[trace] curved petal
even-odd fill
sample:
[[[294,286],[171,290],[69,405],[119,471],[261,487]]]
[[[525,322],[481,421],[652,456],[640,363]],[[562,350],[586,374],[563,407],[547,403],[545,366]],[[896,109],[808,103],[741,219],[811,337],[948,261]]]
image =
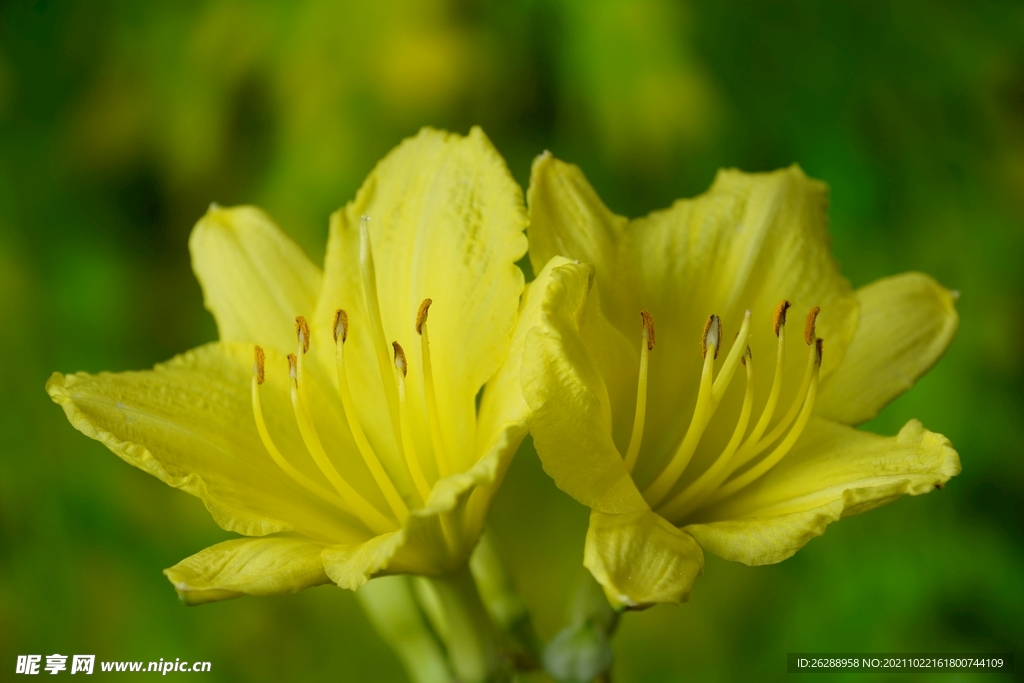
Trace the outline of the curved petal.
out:
[[[941,358],[957,330],[958,316],[955,307],[956,295],[925,274],[907,273],[879,280],[856,291],[861,313],[858,327],[841,366],[824,381],[815,408],[815,413],[849,424],[857,424],[875,417],[886,404],[908,389]]]
[[[530,222],[528,231],[530,257],[534,272],[539,272],[552,257],[559,256],[584,262],[594,266],[598,285],[609,304],[622,298],[618,290],[626,284],[620,281],[617,264],[619,248],[628,220],[611,212],[603,203],[578,166],[557,160],[549,151],[536,158],[533,164],[527,198]]]
[[[309,315],[314,311],[322,280],[320,269],[258,208],[249,206],[226,208],[212,206],[192,230],[189,243],[194,271],[203,289],[205,305],[215,318],[221,341],[249,341],[285,354],[295,349],[294,319],[296,315]]]
[[[240,597],[244,595],[261,596],[292,593],[331,582],[324,571],[320,555],[323,545],[297,535],[288,534],[271,536],[255,539],[236,539],[214,545],[163,571],[185,604],[194,605]]]
[[[564,262],[551,269],[551,280],[543,305],[542,325],[532,329],[527,338],[522,372],[523,394],[532,410],[531,431],[545,470],[561,489],[585,505],[609,513],[631,512],[649,509],[628,473],[612,438],[612,415],[606,385],[584,339],[585,329],[592,317],[600,315],[600,310],[589,310],[587,303],[590,268],[582,264]]]
[[[188,352],[149,371],[69,375],[53,374],[46,387],[52,399],[63,407],[71,425],[86,435],[101,442],[122,459],[173,486],[201,498],[220,527],[245,535],[258,536],[295,529],[313,537],[352,541],[366,537],[369,533],[339,510],[315,498],[284,474],[267,454],[253,421],[250,387],[252,372],[252,347],[239,344],[214,343]],[[302,443],[287,403],[286,374],[267,372],[263,408],[268,425],[285,457],[310,478],[326,480],[312,467],[308,454],[297,452]]]
[[[404,573],[424,575],[435,575],[454,570],[467,560],[483,530],[484,516],[512,455],[523,437],[523,429],[513,424],[496,437],[492,446],[469,470],[441,480],[435,485],[425,506],[412,511],[402,528],[395,532],[381,535],[362,543],[339,543],[325,547],[322,556],[327,574],[338,586],[351,590],[357,590],[373,577]],[[472,514],[474,507],[483,514]],[[448,532],[442,526],[442,516]]]
[[[870,510],[904,495],[920,495],[942,487],[952,477],[960,472],[959,456],[944,436],[928,431],[916,420],[909,421],[896,437],[883,437],[820,418],[813,418],[795,448],[782,462],[760,479],[719,504],[695,514],[696,523],[683,527],[707,550],[725,559],[756,565],[776,563],[791,556],[811,539],[824,533],[826,526],[842,517]]]
[[[607,514],[594,510],[591,514],[590,523],[586,539],[584,564],[601,585],[613,606],[643,609],[657,603],[679,603],[688,601],[694,580],[703,573],[703,553],[694,538],[673,526],[654,512],[643,511],[621,514]]]
[[[335,308],[346,308],[353,326],[352,350],[354,391],[367,397],[363,414],[383,441],[389,428],[371,414],[387,415],[360,277],[359,258],[359,217],[370,216],[369,232],[375,266],[381,316],[387,341],[398,340],[406,350],[410,369],[407,381],[414,423],[427,435],[420,346],[414,326],[421,301],[432,298],[428,326],[438,412],[446,446],[456,454],[452,461],[466,468],[474,457],[475,396],[504,360],[525,281],[516,263],[526,251],[526,218],[521,192],[502,159],[481,130],[474,127],[466,137],[426,129],[401,144],[376,166],[353,201],[333,217],[326,266],[326,283],[317,316],[317,324],[328,325]]]

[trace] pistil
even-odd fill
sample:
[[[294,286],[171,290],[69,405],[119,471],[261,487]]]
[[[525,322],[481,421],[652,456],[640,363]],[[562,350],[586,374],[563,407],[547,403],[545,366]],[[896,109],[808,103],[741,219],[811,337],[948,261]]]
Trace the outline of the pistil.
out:
[[[372,333],[374,350],[377,358],[380,376],[383,384],[397,448],[403,450],[403,439],[399,428],[400,418],[399,402],[394,382],[391,378],[390,360],[380,310],[376,281],[375,267],[369,235],[369,225],[370,217],[363,215],[360,221],[360,269],[365,303]]]

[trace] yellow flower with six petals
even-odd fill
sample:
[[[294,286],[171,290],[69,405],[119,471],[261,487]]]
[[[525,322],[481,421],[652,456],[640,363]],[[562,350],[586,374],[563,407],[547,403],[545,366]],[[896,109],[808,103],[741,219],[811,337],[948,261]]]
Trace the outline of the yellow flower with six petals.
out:
[[[145,372],[52,375],[46,389],[78,430],[101,442],[121,458],[169,484],[201,498],[220,526],[248,537],[214,545],[165,571],[183,600],[192,604],[234,597],[292,592],[330,581],[353,590],[375,575],[395,573],[440,574],[463,567],[482,530],[485,515],[525,430],[527,409],[519,390],[519,365],[524,336],[532,321],[517,314],[525,281],[515,262],[524,255],[526,217],[521,192],[500,156],[478,128],[464,138],[426,129],[394,150],[375,167],[354,201],[332,215],[325,266],[322,272],[258,208],[212,208],[197,224],[190,239],[193,265],[221,338]]]
[[[543,302],[542,325],[528,334],[522,376],[524,394],[532,410],[531,431],[544,467],[561,489],[592,508],[583,561],[615,605],[634,608],[686,600],[703,566],[702,548],[730,560],[758,566],[785,560],[839,517],[865,511],[905,494],[918,495],[940,487],[961,470],[958,457],[946,438],[911,421],[893,438],[853,429],[910,386],[941,357],[956,330],[955,294],[916,272],[884,279],[853,292],[829,252],[826,187],[795,167],[762,175],[723,170],[708,193],[631,222],[606,209],[579,169],[545,154],[535,162],[528,194],[530,257],[536,269],[553,257],[564,257],[549,267],[552,283]]]

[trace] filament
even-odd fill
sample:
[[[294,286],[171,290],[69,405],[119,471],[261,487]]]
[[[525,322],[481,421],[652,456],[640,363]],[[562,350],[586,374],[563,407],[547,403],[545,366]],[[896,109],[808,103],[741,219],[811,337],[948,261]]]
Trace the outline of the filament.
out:
[[[653,319],[649,312],[641,310],[642,328],[642,333],[636,406],[633,429],[624,462],[628,472],[632,472],[636,463],[640,448],[644,429],[646,406],[648,375],[649,353],[654,348],[655,338]]]
[[[394,364],[396,369],[395,375],[400,409],[400,431],[405,453],[406,462],[415,485],[424,503],[428,500],[431,488],[425,477],[416,453],[414,442],[411,433],[411,421],[407,402],[405,378],[408,370],[407,361],[404,351],[400,344],[396,341],[392,343],[395,354]]]
[[[408,518],[409,510],[373,450],[367,439],[359,421],[350,390],[344,360],[344,346],[348,332],[348,317],[344,310],[339,309],[336,313],[333,329],[336,346],[336,367],[339,390],[345,416],[358,450],[399,523],[403,523]]]
[[[423,366],[424,390],[429,428],[439,476],[443,478],[451,475],[453,471],[449,453],[445,447],[437,407],[427,326],[428,311],[432,303],[432,299],[426,298],[421,304],[417,315],[416,330],[421,338],[421,354]]]
[[[262,348],[256,346],[256,362],[254,366],[254,372],[251,382],[251,393],[253,412],[258,433],[265,448],[278,467],[297,483],[309,492],[335,507],[346,508],[344,501],[335,494],[308,478],[287,461],[276,446],[269,433],[262,413],[259,388],[263,381],[264,373],[264,354]]]
[[[327,455],[320,441],[308,408],[305,388],[302,382],[302,351],[303,343],[300,338],[298,353],[288,355],[291,382],[290,393],[295,416],[304,444],[318,467],[356,516],[376,534],[381,534],[395,529],[395,524],[382,515],[379,511],[355,491],[339,474]]]

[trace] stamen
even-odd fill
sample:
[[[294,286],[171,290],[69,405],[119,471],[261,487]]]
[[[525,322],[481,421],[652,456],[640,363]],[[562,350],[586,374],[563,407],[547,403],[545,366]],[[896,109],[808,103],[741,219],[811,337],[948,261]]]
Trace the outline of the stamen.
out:
[[[439,475],[442,478],[452,475],[452,470],[449,454],[444,445],[443,435],[441,430],[434,385],[427,324],[428,312],[433,300],[427,297],[420,305],[417,315],[415,327],[421,338],[421,352],[423,367],[424,389],[429,427]]]
[[[263,349],[259,346],[255,346],[255,359],[251,384],[251,398],[254,417],[258,433],[265,448],[276,464],[293,480],[305,489],[322,500],[335,507],[346,509],[345,502],[334,493],[324,488],[301,473],[284,458],[270,436],[262,413],[259,387],[263,384],[265,376],[264,368],[265,362],[265,355]]]
[[[708,502],[713,503],[724,499],[748,485],[763,475],[771,469],[788,453],[799,438],[810,417],[816,397],[822,356],[822,339],[816,339],[813,356],[815,360],[812,375],[800,414],[793,428],[786,437],[771,454],[742,474],[724,485],[714,494]]]
[[[740,328],[729,354],[723,364],[718,376],[713,384],[713,399],[716,405],[720,401],[733,377],[735,372],[745,353],[749,331],[751,312],[747,310]]]
[[[706,357],[710,345],[713,349],[713,358],[717,360],[721,335],[721,325],[720,318],[716,315],[712,314],[708,319],[705,325],[702,336],[702,355]]]
[[[399,427],[400,417],[399,401],[394,383],[391,377],[390,361],[383,327],[377,290],[375,269],[368,230],[370,217],[363,215],[360,221],[360,266],[364,297],[373,338],[373,344],[377,359],[381,379],[383,384],[397,447],[402,450],[402,438]]]
[[[358,450],[399,523],[403,523],[408,517],[409,511],[390,478],[384,469],[368,441],[358,419],[347,378],[343,348],[348,332],[348,315],[343,309],[337,309],[334,320],[333,333],[336,346],[336,367],[339,389],[345,416]]]
[[[741,447],[734,457],[731,469],[737,468],[756,455],[755,450],[760,439],[774,414],[781,393],[785,352],[785,328],[788,310],[791,306],[789,301],[783,300],[776,308],[773,321],[773,330],[778,339],[777,346],[776,362],[772,384],[768,398],[761,415],[751,434]]]
[[[801,399],[805,394],[808,388],[818,355],[815,346],[815,320],[820,310],[817,306],[810,310],[805,327],[805,340],[810,347],[805,372],[796,398],[787,413],[768,435],[759,441],[755,441],[752,436],[744,445],[741,450],[741,457],[737,457],[735,466],[738,467],[751,460],[779,438],[793,422],[801,408]]]
[[[644,428],[646,405],[648,374],[649,352],[654,349],[655,337],[653,318],[649,312],[645,310],[640,313],[642,321],[642,335],[640,355],[640,363],[634,424],[631,437],[624,462],[627,470],[632,474],[640,449]]]
[[[429,497],[431,488],[425,477],[415,450],[414,441],[411,435],[410,415],[407,402],[405,380],[408,368],[406,356],[402,346],[395,340],[392,344],[394,351],[394,366],[399,371],[395,373],[400,410],[400,431],[407,465],[417,489],[424,503]]]
[[[729,475],[731,471],[728,466],[735,453],[746,430],[752,410],[754,391],[752,354],[748,346],[741,360],[746,370],[746,387],[739,420],[728,443],[715,461],[703,474],[658,511],[661,516],[669,520],[683,518],[698,506],[709,491],[714,491]]]
[[[720,323],[717,315],[711,315],[706,323],[702,337],[702,351],[704,355],[704,361],[696,405],[687,431],[679,447],[661,473],[643,493],[644,499],[653,507],[658,505],[676,482],[690,461],[710,417],[712,406],[712,381],[714,361],[717,354],[717,345],[720,338]],[[708,353],[709,345],[712,349],[712,353]]]
[[[704,364],[696,407],[689,427],[679,447],[665,468],[643,494],[648,503],[653,506],[659,505],[679,479],[691,460],[705,429],[713,416],[745,352],[749,330],[750,312],[747,311],[732,348],[724,363],[718,378],[712,383],[713,365],[718,353],[722,335],[720,318],[716,315],[710,316],[704,328],[702,339],[702,350],[704,354]]]
[[[304,444],[316,464],[354,514],[377,535],[395,530],[396,525],[385,517],[361,496],[341,477],[328,457],[317,435],[313,421],[308,409],[302,377],[302,354],[288,354],[290,379],[292,379],[290,392],[295,416]]]

